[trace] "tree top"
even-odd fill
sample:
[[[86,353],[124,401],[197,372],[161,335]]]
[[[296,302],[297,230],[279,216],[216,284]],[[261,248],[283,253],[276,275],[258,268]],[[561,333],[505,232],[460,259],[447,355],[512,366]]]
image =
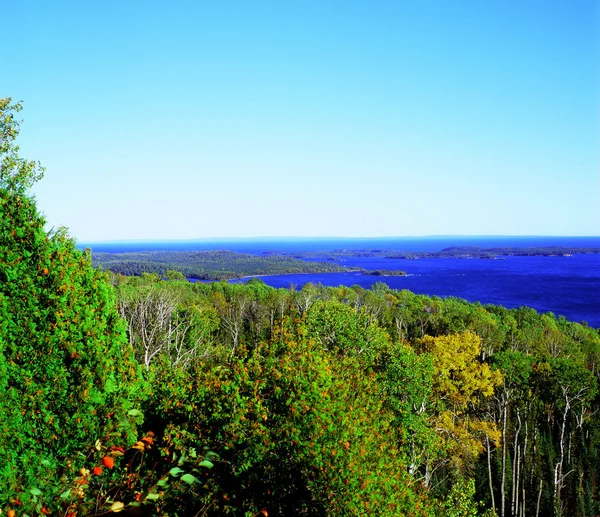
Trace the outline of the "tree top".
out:
[[[11,103],[13,99],[9,98],[0,98],[0,188],[17,193],[25,193],[37,181],[42,178],[45,170],[39,162],[24,159],[19,156],[19,146],[14,143],[19,133],[20,125],[22,121],[15,119],[15,114],[22,110],[22,102]]]

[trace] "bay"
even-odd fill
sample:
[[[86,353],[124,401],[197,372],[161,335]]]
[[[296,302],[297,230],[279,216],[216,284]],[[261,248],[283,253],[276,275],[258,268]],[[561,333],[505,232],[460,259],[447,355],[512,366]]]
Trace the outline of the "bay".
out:
[[[529,306],[540,312],[552,312],[578,322],[585,321],[591,326],[600,328],[600,255],[574,255],[570,257],[508,257],[503,260],[449,259],[392,260],[354,257],[341,263],[345,265],[361,267],[368,270],[383,269],[397,269],[406,271],[407,276],[377,277],[359,273],[335,273],[265,276],[260,278],[272,287],[288,287],[292,284],[299,287],[309,282],[331,286],[344,285],[358,285],[369,289],[375,282],[384,282],[391,288],[400,290],[407,289],[416,293],[444,297],[453,296],[480,303],[502,305],[509,308]]]
[[[528,305],[541,312],[552,312],[578,322],[584,321],[593,327],[600,328],[600,255],[575,255],[568,257],[529,257],[513,256],[498,260],[444,258],[411,260],[364,257],[349,257],[337,262],[343,265],[363,268],[368,270],[391,269],[406,271],[407,276],[377,277],[359,273],[334,273],[262,276],[261,280],[274,287],[288,287],[292,284],[299,288],[307,282],[320,283],[330,286],[345,285],[359,285],[368,289],[376,282],[384,282],[394,289],[408,289],[416,293],[445,297],[452,296],[484,304],[496,304],[511,308]],[[381,249],[403,251],[437,251],[451,246],[512,247],[533,247],[552,246],[600,248],[600,237],[484,237],[443,236],[439,237],[419,237],[364,239],[334,238],[330,239],[286,238],[220,239],[185,241],[80,244],[80,247],[90,247],[94,251],[120,252],[129,251],[147,251],[161,249],[189,251],[219,249],[256,254],[277,252],[296,253],[311,251],[329,251],[337,249]]]

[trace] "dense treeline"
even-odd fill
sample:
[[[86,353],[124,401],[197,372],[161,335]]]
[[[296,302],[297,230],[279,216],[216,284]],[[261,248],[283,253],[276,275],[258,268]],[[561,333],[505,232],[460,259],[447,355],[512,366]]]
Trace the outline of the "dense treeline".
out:
[[[143,273],[155,273],[162,277],[166,277],[168,271],[178,272],[189,278],[205,280],[216,280],[238,278],[245,276],[260,275],[315,273],[349,271],[349,268],[326,262],[308,262],[291,257],[274,255],[263,256],[227,251],[157,251],[151,252],[103,253],[93,253],[93,265],[101,266],[105,269],[119,274],[139,276]]]
[[[274,289],[255,278],[246,284],[187,282],[180,271],[127,277],[93,269],[89,254],[77,250],[66,232],[45,233],[44,222],[27,190],[41,172],[38,164],[20,159],[12,142],[19,131],[12,114],[20,107],[0,98],[0,389],[0,508],[7,516],[64,515],[254,516],[295,515],[320,516],[368,515],[387,516],[594,516],[600,509],[598,489],[600,425],[598,382],[600,335],[592,328],[526,308],[512,310],[391,290],[380,282],[371,289],[306,285],[301,289]]]
[[[173,333],[174,327],[165,311],[150,308],[147,299],[158,305],[168,299],[174,311],[199,311],[210,324],[194,349],[186,349],[186,364],[229,361],[241,350],[254,360],[286,325],[305,336],[317,349],[333,352],[336,361],[357,356],[366,375],[374,375],[370,384],[393,417],[394,431],[389,433],[405,463],[405,470],[435,494],[447,494],[457,480],[474,480],[478,498],[500,515],[593,515],[597,512],[598,436],[597,362],[600,357],[600,336],[595,329],[523,307],[511,310],[496,306],[484,306],[453,298],[443,299],[390,290],[385,284],[378,284],[372,289],[307,285],[299,291],[270,288],[257,278],[245,285],[170,283],[148,275],[138,278],[113,277],[119,297],[122,315],[130,322],[130,338],[140,361],[148,367],[161,355],[171,366],[182,363],[182,351],[175,353],[172,343],[180,343],[179,336],[154,333],[156,340],[150,343],[134,330],[145,317],[134,309],[142,304],[150,314],[165,314],[166,320],[154,324]]]

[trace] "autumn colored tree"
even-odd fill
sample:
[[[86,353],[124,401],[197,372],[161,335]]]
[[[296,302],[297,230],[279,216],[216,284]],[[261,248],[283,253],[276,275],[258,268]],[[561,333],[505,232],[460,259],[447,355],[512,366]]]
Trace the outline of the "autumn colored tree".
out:
[[[502,374],[479,360],[481,352],[481,340],[474,332],[467,331],[463,333],[437,337],[425,336],[420,342],[423,351],[431,355],[434,370],[433,381],[433,401],[432,423],[440,438],[445,453],[433,463],[447,465],[459,472],[472,465],[483,451],[487,440],[499,441],[499,432],[494,423],[481,417],[476,413],[476,407],[481,400],[492,396],[496,387],[502,382]]]

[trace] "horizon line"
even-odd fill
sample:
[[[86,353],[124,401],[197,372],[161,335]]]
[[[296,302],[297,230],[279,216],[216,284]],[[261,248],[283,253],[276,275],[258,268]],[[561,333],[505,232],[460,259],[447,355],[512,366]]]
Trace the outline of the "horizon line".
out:
[[[529,234],[522,234],[516,235],[512,234],[429,234],[431,235],[393,236],[260,236],[238,237],[233,236],[223,237],[206,237],[171,239],[165,238],[131,239],[99,240],[82,240],[74,239],[79,244],[110,244],[133,243],[180,243],[203,242],[260,241],[287,241],[294,240],[298,241],[319,240],[384,240],[452,238],[515,238],[519,239],[524,238],[600,238],[600,235],[585,235]]]

